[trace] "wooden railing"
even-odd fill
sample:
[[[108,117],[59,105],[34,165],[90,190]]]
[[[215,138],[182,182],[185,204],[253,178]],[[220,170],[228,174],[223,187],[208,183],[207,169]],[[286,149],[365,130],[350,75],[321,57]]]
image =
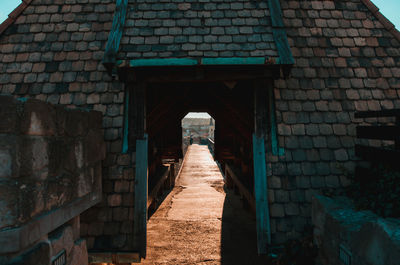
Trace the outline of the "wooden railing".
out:
[[[207,144],[210,152],[213,157],[214,157],[215,151],[215,143],[212,139],[208,138],[207,139]]]
[[[389,163],[395,166],[399,166],[400,158],[400,108],[395,110],[371,111],[355,112],[355,118],[371,118],[392,117],[396,118],[394,125],[368,126],[357,126],[356,129],[357,138],[367,139],[386,140],[391,140],[395,142],[393,148],[389,148],[377,147],[362,145],[355,145],[355,154],[359,157],[371,162],[378,163],[382,162]]]
[[[249,206],[252,212],[255,213],[256,211],[255,199],[252,193],[243,185],[235,171],[231,165],[225,164],[225,181],[228,188],[234,188],[236,187],[240,195],[245,199]]]
[[[147,206],[148,210],[151,207],[155,208],[157,207],[156,202],[157,198],[166,190],[172,189],[174,187],[175,183],[175,175],[174,164],[173,163],[169,164],[163,165],[166,166],[165,170],[157,182],[149,193],[148,196],[147,202]]]

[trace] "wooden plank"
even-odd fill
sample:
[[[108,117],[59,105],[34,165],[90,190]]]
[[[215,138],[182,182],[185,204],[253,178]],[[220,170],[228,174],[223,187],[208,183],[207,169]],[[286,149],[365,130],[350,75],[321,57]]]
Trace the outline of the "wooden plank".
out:
[[[119,48],[125,22],[127,10],[128,0],[116,0],[116,9],[114,14],[112,27],[107,42],[103,59],[103,63],[110,72],[115,63],[117,55]]]
[[[400,159],[400,150],[387,149],[369,146],[360,145],[356,145],[355,148],[355,154],[359,157],[372,162],[389,163],[395,165],[399,165]]]
[[[284,154],[284,149],[280,147],[279,146],[278,140],[277,129],[275,111],[276,111],[275,106],[275,102],[274,91],[272,85],[273,84],[269,84],[269,89],[267,90],[268,94],[269,105],[270,119],[270,130],[271,144],[272,154],[276,156],[283,156]]]
[[[267,247],[271,242],[270,219],[269,215],[268,194],[267,178],[266,165],[266,161],[264,141],[264,137],[257,137],[256,134],[253,134],[253,150],[254,172],[254,186],[255,192],[256,212],[257,240],[258,254],[267,254]]]
[[[230,178],[237,187],[239,191],[239,192],[247,201],[253,213],[256,213],[256,210],[255,199],[251,192],[243,185],[236,174],[231,167],[227,164],[226,163],[225,168],[226,172],[228,173]]]
[[[268,92],[266,87],[270,89],[270,82],[263,80],[257,80],[254,85],[255,89],[254,90],[254,108],[255,114],[254,112],[255,122],[255,132],[258,137],[264,137],[266,138],[269,126],[268,114],[269,110],[268,104],[269,104],[268,96]]]
[[[124,114],[124,119],[123,134],[122,153],[125,154],[128,152],[128,146],[129,148],[128,142],[129,136],[128,138],[129,130],[129,89],[126,89],[125,91],[125,95]]]
[[[266,60],[269,58],[261,57],[232,57],[230,58],[202,58],[201,60],[201,64],[204,65],[261,65],[265,64],[270,61]]]
[[[282,12],[279,0],[269,0],[268,3],[271,18],[271,22],[273,29],[273,35],[278,52],[279,56],[279,60],[276,64],[290,64],[290,65],[294,64],[294,60],[288,41],[283,21]]]
[[[387,117],[400,117],[400,109],[393,109],[389,110],[373,111],[365,111],[355,112],[354,117],[357,118],[368,118]]]
[[[356,129],[356,133],[358,138],[370,139],[389,140],[395,140],[400,138],[400,127],[396,126],[357,126]]]
[[[269,0],[267,1],[268,3],[271,20],[271,24],[274,28],[276,27],[280,27],[280,28],[284,27],[282,14],[281,7],[279,1],[275,0]]]
[[[144,134],[146,130],[146,116],[145,93],[145,86],[146,86],[144,82],[140,82],[138,83],[130,83],[127,88],[130,89],[129,104],[129,137],[128,142],[129,146],[129,150],[135,150],[136,139],[143,139]]]
[[[134,219],[134,246],[135,250],[139,251],[141,257],[144,258],[146,257],[147,223],[147,195],[148,190],[147,186],[148,182],[148,137],[146,133],[143,139],[136,139],[136,155],[135,196]]]
[[[147,200],[147,208],[151,207],[150,206],[154,201],[157,197],[157,195],[165,182],[168,178],[170,173],[170,166],[168,166],[165,171],[162,175],[161,177],[150,193]]]
[[[198,82],[196,83],[205,82],[217,81],[238,80],[249,80],[259,78],[279,77],[280,69],[279,65],[267,65],[229,65],[225,66],[219,65],[197,66],[186,66],[178,67],[180,66],[161,67],[157,66],[151,67],[138,67],[134,68],[126,67],[120,67],[118,71],[121,81],[131,82],[135,81],[144,80],[148,82],[156,83],[161,82],[165,83],[188,82]],[[201,79],[199,79],[197,68],[200,67],[205,67]],[[158,74],[154,74],[156,70]]]
[[[190,66],[197,65],[198,61],[194,59],[186,58],[162,58],[158,59],[140,59],[130,60],[129,65],[132,67],[142,67],[161,66]]]

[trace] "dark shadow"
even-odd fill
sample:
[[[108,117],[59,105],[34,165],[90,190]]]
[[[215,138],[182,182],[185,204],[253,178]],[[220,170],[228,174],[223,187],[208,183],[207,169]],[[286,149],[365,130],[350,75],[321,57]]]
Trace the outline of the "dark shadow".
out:
[[[233,265],[244,264],[248,265],[253,264],[261,264],[265,265],[272,264],[268,257],[264,255],[259,256],[257,252],[257,241],[255,215],[243,208],[244,204],[240,196],[235,194],[234,190],[228,189],[224,187],[226,194],[223,211],[221,237],[221,264],[228,265]]]

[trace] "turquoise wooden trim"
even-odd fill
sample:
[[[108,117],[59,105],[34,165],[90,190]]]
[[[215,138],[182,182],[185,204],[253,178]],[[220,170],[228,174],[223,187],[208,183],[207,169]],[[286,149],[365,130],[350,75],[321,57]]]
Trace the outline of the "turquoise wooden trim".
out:
[[[124,154],[128,153],[128,149],[129,145],[128,143],[129,123],[129,89],[126,89],[125,96],[124,118],[124,120],[123,136],[122,153]]]
[[[266,63],[266,58],[264,57],[246,57],[248,58],[242,57],[233,57],[229,58],[203,58],[200,62],[204,65],[258,65],[262,65]]]
[[[134,223],[134,240],[135,248],[139,251],[142,258],[146,258],[146,249],[147,227],[147,208],[148,186],[147,188],[148,180],[148,136],[149,135],[145,134],[143,139],[136,139],[136,151],[135,188],[135,192]]]
[[[271,239],[270,218],[269,214],[268,191],[267,177],[266,164],[266,158],[265,151],[264,138],[260,136],[260,138],[253,134],[253,151],[254,173],[254,188],[255,192],[256,212],[257,240],[258,254],[267,254],[267,250],[268,244],[271,244]]]
[[[130,66],[133,67],[139,67],[158,66],[188,66],[197,65],[198,61],[194,59],[184,58],[166,58],[164,59],[141,59],[131,60],[130,62]]]
[[[122,36],[125,23],[127,10],[128,0],[116,0],[116,7],[114,15],[112,27],[110,32],[106,46],[103,60],[103,64],[109,64],[114,65],[116,61],[117,54],[119,49],[120,43]]]
[[[275,101],[272,93],[271,92],[272,96],[270,98],[270,115],[271,127],[271,144],[272,154],[276,156],[282,156],[286,153],[285,152],[284,148],[279,147],[279,145],[277,133],[277,129],[275,111]]]
[[[287,35],[285,30],[283,21],[282,12],[279,0],[267,0],[270,12],[271,19],[271,23],[273,28],[273,35],[278,52],[279,56],[279,64],[288,64],[290,65],[295,63],[294,59],[288,42]]]
[[[159,59],[161,58],[153,59],[137,59],[129,61],[129,66],[132,67],[170,66],[192,66],[201,64],[202,65],[262,65],[267,64],[267,58],[263,57],[232,57],[228,58],[204,58],[200,59],[200,64],[198,59],[182,58],[169,58]],[[124,65],[123,61],[118,61],[116,65]]]

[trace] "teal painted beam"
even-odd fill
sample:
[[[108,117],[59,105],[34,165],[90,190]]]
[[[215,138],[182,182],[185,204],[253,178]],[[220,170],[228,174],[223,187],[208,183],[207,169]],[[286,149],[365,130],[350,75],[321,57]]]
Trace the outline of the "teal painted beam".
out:
[[[232,57],[230,58],[204,58],[201,60],[201,64],[204,65],[261,65],[266,64],[266,58],[264,57]]]
[[[125,93],[125,97],[124,116],[124,123],[123,134],[122,153],[124,154],[128,153],[128,149],[129,145],[128,143],[129,123],[129,89],[127,88]]]
[[[291,65],[295,62],[289,45],[286,32],[283,21],[282,12],[279,0],[267,0],[270,12],[271,22],[273,29],[273,35],[277,50],[278,50],[279,58],[278,64],[287,64]]]
[[[182,58],[168,58],[146,59],[137,59],[129,61],[129,67],[144,67],[167,66],[183,66],[206,65],[262,65],[267,64],[269,65],[274,64],[274,60],[270,58],[260,57],[229,57],[225,58],[204,58],[200,59]],[[121,67],[127,65],[122,61],[118,61],[117,65]]]
[[[258,254],[267,254],[268,249],[267,248],[271,241],[270,218],[269,214],[268,193],[266,162],[265,148],[264,141],[264,137],[258,137],[253,133],[253,151],[254,173],[254,185],[256,208],[256,218],[257,240]]]
[[[103,64],[106,65],[110,71],[115,64],[117,55],[119,49],[120,43],[122,36],[125,23],[127,10],[128,0],[116,0],[116,9],[114,14],[112,26],[108,39],[106,46],[103,60]]]
[[[136,153],[135,186],[135,190],[134,194],[135,198],[134,215],[134,244],[135,250],[139,250],[141,258],[146,258],[147,236],[147,205],[148,189],[147,185],[148,181],[148,137],[146,133],[143,139],[136,139]]]
[[[159,66],[190,66],[197,65],[198,61],[194,59],[186,58],[167,58],[163,59],[141,59],[131,60],[129,65],[132,67],[140,67]]]
[[[270,119],[271,125],[270,123],[271,144],[272,154],[276,156],[282,156],[285,154],[285,150],[279,146],[277,131],[276,117],[275,112],[275,102],[273,94],[273,90],[270,90],[269,93],[269,103],[270,109]]]

